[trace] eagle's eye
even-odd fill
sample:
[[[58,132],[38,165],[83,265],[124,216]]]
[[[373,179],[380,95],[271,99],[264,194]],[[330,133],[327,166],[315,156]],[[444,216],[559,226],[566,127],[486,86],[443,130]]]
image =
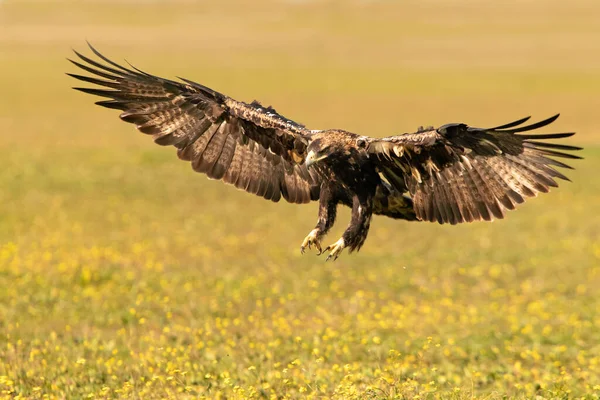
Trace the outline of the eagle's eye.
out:
[[[318,150],[318,154],[321,155],[325,155],[329,153],[330,147],[331,146],[326,146]]]
[[[365,148],[367,143],[365,139],[358,139],[357,142],[357,146],[360,148]]]

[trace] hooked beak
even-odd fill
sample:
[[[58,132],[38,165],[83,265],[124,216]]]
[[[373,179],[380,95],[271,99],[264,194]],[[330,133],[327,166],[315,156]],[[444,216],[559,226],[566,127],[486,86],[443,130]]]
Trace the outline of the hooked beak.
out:
[[[318,156],[315,152],[311,150],[307,155],[305,162],[305,166],[309,167],[319,161],[327,157],[326,153],[325,155]]]

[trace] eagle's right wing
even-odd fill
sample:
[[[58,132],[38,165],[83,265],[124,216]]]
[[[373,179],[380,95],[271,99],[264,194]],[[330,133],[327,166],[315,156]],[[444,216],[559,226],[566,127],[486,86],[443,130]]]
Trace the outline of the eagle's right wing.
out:
[[[529,125],[521,126],[528,118],[491,128],[477,128],[462,124],[449,124],[436,129],[429,129],[418,132],[379,139],[369,139],[366,144],[367,150],[382,175],[397,192],[410,191],[416,216],[420,220],[452,224],[497,218],[503,218],[505,209],[511,210],[526,199],[557,185],[555,178],[568,180],[556,167],[572,168],[552,157],[574,159],[581,158],[568,152],[581,149],[568,145],[550,143],[538,140],[566,138],[574,133],[520,134],[546,126],[556,120],[557,116]]]
[[[273,201],[278,201],[282,196],[288,201],[294,203],[305,203],[319,198],[320,179],[310,173],[304,163],[310,130],[276,113],[274,109],[256,103],[248,104],[234,100],[202,85],[186,80],[182,83],[157,77],[136,69],[125,68],[104,57],[90,45],[91,51],[105,63],[96,61],[75,52],[82,62],[70,60],[75,65],[94,76],[67,74],[77,79],[111,89],[74,88],[83,92],[108,98],[95,104],[110,108],[122,110],[121,119],[134,124],[141,132],[151,135],[157,144],[175,146],[181,159],[191,161],[193,170],[207,174],[209,178],[222,180],[241,189]]]

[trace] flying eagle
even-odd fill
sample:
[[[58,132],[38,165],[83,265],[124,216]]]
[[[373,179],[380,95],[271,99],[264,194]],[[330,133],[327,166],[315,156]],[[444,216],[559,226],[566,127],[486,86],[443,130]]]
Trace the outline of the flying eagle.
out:
[[[558,185],[554,178],[569,179],[555,168],[572,168],[554,158],[577,159],[581,157],[566,152],[581,148],[537,140],[569,138],[573,133],[532,134],[528,132],[548,125],[557,119],[558,115],[530,125],[523,125],[529,117],[491,128],[477,128],[461,123],[446,124],[438,128],[419,128],[417,132],[381,138],[363,136],[339,129],[310,130],[255,101],[249,104],[235,100],[200,84],[181,78],[181,82],[161,78],[132,67],[124,67],[105,57],[90,45],[98,61],[75,52],[80,61],[68,60],[93,76],[67,74],[74,78],[106,88],[74,88],[83,92],[108,98],[95,104],[123,111],[119,118],[135,125],[138,130],[151,136],[157,145],[175,145],[179,159],[190,161],[194,170],[274,202],[281,200],[299,204],[319,200],[318,222],[302,243],[301,251],[314,246],[320,254],[329,250],[328,258],[336,259],[343,249],[358,250],[365,242],[373,214],[412,221],[427,221],[450,224],[503,218],[506,210],[511,210],[527,199]],[[321,241],[333,225],[339,202],[353,209],[350,224],[339,240],[322,250]]]

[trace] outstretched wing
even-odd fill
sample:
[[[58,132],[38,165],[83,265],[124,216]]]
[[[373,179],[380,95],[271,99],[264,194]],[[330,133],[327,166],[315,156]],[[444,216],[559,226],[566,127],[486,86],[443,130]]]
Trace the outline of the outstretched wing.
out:
[[[368,139],[367,149],[383,177],[399,192],[409,191],[413,199],[417,219],[443,223],[456,223],[503,218],[505,210],[510,210],[527,199],[558,185],[554,178],[569,180],[554,167],[572,168],[567,165],[550,157],[574,159],[581,158],[566,152],[581,149],[573,146],[536,141],[547,139],[559,139],[571,136],[575,133],[519,134],[546,126],[557,119],[558,115],[531,125],[522,126],[530,117],[492,128],[476,128],[463,124],[450,124],[434,129],[380,139]]]
[[[74,52],[81,60],[71,62],[93,76],[67,74],[74,78],[110,89],[84,88],[74,88],[83,92],[108,98],[95,104],[121,110],[120,119],[134,124],[141,132],[151,135],[157,144],[175,146],[181,159],[190,161],[194,170],[204,173],[213,179],[220,179],[241,189],[273,201],[278,201],[282,196],[288,201],[294,203],[305,203],[318,198],[320,185],[317,176],[312,175],[304,164],[308,137],[311,133],[301,125],[283,117],[270,107],[264,107],[257,103],[248,104],[237,101],[204,86],[184,79],[180,83],[148,74],[134,67],[126,68],[106,58],[90,45],[91,50],[103,63]]]

